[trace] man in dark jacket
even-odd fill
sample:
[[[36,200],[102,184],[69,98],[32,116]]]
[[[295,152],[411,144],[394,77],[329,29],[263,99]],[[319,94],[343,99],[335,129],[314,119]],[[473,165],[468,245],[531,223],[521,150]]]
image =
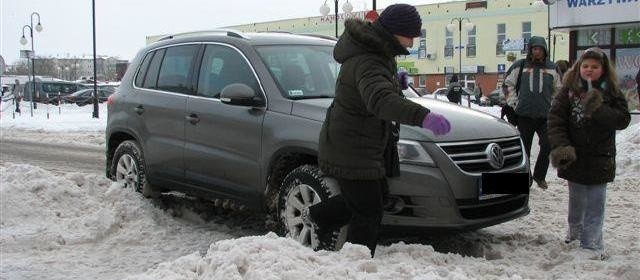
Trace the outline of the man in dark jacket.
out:
[[[336,178],[341,190],[342,205],[348,216],[349,229],[347,235],[347,242],[366,245],[374,256],[378,235],[378,231],[383,213],[383,200],[387,187],[386,176],[399,176],[399,163],[397,149],[400,123],[422,127],[430,130],[436,135],[447,134],[451,128],[449,122],[445,117],[404,98],[402,94],[400,82],[396,76],[397,68],[395,57],[399,55],[409,55],[407,49],[413,45],[413,39],[420,36],[422,23],[420,16],[414,6],[403,4],[397,4],[386,7],[376,22],[370,23],[357,19],[348,19],[345,23],[345,30],[334,48],[334,57],[341,65],[336,87],[336,96],[327,112],[326,118],[320,133],[319,144],[319,166],[325,175]],[[336,207],[335,204],[322,203],[311,207],[304,216],[308,217],[320,227],[329,223],[322,217],[318,217],[313,213],[320,213],[323,207]],[[335,224],[336,217],[326,217],[333,220]]]
[[[449,101],[453,103],[459,104],[461,103],[462,87],[460,83],[458,81],[458,76],[454,74],[451,78],[448,86],[447,97]],[[478,99],[479,101],[479,96]]]
[[[534,134],[538,135],[540,148],[533,174],[533,179],[542,190],[547,188],[546,176],[549,165],[549,159],[550,147],[547,135],[547,118],[551,105],[552,98],[559,89],[561,85],[560,77],[556,70],[555,64],[549,60],[546,42],[543,37],[533,36],[529,41],[527,58],[516,61],[505,74],[505,83],[508,87],[509,94],[508,101],[509,105],[515,109],[518,128],[525,146],[525,152],[529,158]]]

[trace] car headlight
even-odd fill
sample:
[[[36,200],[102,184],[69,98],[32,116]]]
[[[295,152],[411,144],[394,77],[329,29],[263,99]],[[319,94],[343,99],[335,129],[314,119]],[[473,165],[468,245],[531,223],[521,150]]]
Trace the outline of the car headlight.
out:
[[[415,141],[407,140],[400,139],[397,146],[398,150],[399,159],[400,163],[413,164],[422,165],[435,166],[435,163],[430,156],[423,147],[419,143]]]

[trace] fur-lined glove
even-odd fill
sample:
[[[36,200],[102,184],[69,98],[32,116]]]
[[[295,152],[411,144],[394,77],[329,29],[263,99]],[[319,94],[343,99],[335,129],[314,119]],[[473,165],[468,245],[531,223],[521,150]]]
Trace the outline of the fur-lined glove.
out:
[[[565,169],[574,162],[575,162],[576,158],[575,148],[572,146],[562,146],[556,148],[552,150],[550,155],[552,164],[555,168],[560,169]]]
[[[599,109],[602,104],[603,100],[602,96],[602,92],[596,89],[591,89],[591,90],[587,92],[585,97],[583,98],[581,102],[583,106],[584,110],[584,116],[587,118],[591,118],[592,114],[598,109]]]

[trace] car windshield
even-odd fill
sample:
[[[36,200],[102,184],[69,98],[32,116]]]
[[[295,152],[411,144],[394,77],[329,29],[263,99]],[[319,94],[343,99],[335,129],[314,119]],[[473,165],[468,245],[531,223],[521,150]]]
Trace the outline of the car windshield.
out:
[[[259,54],[280,88],[285,98],[292,99],[325,98],[331,98],[335,96],[335,85],[340,66],[333,58],[333,46],[301,45],[291,45],[285,46],[279,45],[277,46],[261,46],[256,48]]]

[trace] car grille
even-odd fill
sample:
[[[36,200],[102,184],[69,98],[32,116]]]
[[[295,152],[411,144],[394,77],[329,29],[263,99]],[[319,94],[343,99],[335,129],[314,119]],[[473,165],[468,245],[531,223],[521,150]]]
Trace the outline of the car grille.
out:
[[[514,138],[485,140],[467,142],[449,143],[441,143],[437,145],[454,161],[454,163],[462,170],[469,173],[474,173],[493,172],[512,168],[518,166],[523,160],[523,151],[521,141],[519,137],[512,137]],[[496,143],[502,150],[504,157],[504,162],[502,168],[494,168],[489,162],[489,157],[487,151],[487,147],[492,143]]]
[[[465,200],[457,200],[461,216],[466,219],[477,219],[493,217],[514,211],[526,206],[527,202],[527,195],[508,195],[510,196],[503,197],[481,202],[469,202]]]

